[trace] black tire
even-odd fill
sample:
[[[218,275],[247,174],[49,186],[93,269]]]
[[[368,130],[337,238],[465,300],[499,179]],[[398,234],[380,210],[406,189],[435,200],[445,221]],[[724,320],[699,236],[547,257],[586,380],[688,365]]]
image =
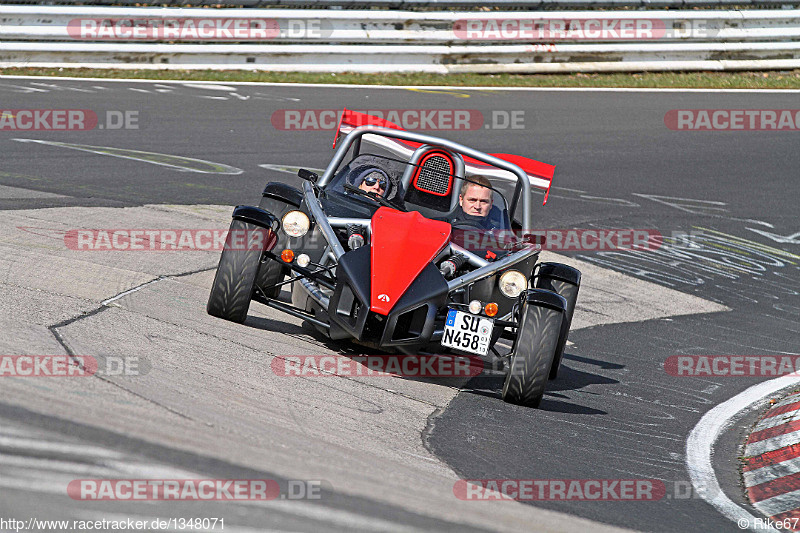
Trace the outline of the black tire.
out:
[[[254,290],[257,288],[267,297],[272,298],[277,298],[281,291],[282,286],[273,287],[270,289],[264,289],[283,280],[288,272],[288,269],[277,261],[269,259],[260,265],[256,279]]]
[[[525,295],[520,315],[520,320],[509,366],[502,392],[503,400],[510,403],[532,407],[538,407],[542,399],[559,340],[566,302],[563,298],[551,292],[538,289],[527,291],[535,296],[541,296],[543,301],[538,301]]]
[[[274,260],[268,260],[261,265],[256,280],[256,287],[262,288],[270,286],[280,282],[290,273],[289,269],[284,265]],[[297,209],[299,204],[289,203],[272,197],[262,196],[258,207],[271,213],[274,213],[279,219],[290,210]],[[267,297],[272,298],[277,298],[281,291],[281,287],[273,287],[272,289],[262,290],[263,294]],[[279,230],[279,238],[285,238],[285,234]],[[271,186],[276,184],[267,184],[267,189]],[[283,247],[277,246],[277,250]]]
[[[259,269],[262,250],[254,249],[230,249],[228,240],[226,242],[212,286],[207,306],[207,311],[210,315],[241,324],[245,321],[254,289],[254,285]],[[257,225],[233,219],[230,226],[229,238],[237,231],[247,231],[246,236],[250,232],[264,229]]]
[[[538,267],[538,271],[536,275],[536,287],[548,290],[557,293],[567,301],[567,307],[562,325],[555,357],[549,376],[550,381],[556,379],[563,356],[580,287],[581,272],[567,265],[557,263],[540,263]]]

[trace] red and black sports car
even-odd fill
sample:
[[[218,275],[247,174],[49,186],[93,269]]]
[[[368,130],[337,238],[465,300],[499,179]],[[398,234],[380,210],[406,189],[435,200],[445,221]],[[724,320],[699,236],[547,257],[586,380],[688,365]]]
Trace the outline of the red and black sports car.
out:
[[[534,204],[532,186],[549,192],[554,166],[519,156],[485,153],[445,139],[407,131],[374,116],[345,110],[337,132],[337,142],[345,134],[322,176],[304,169],[297,173],[302,180],[299,188],[276,182],[266,184],[259,206],[236,206],[230,231],[212,287],[207,309],[212,316],[243,323],[252,300],[308,321],[332,339],[348,339],[373,348],[405,354],[464,354],[506,359],[507,373],[502,393],[504,401],[533,406],[540,404],[547,380],[557,375],[580,285],[580,271],[559,263],[536,263],[542,246],[525,238],[523,228],[531,228]],[[291,302],[278,298],[283,285],[291,285]]]

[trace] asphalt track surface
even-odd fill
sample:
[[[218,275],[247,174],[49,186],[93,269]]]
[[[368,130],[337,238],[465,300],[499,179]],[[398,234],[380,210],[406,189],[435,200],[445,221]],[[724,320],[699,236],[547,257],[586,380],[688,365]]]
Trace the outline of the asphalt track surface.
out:
[[[555,186],[547,207],[537,210],[537,228],[653,228],[665,235],[691,232],[702,236],[701,245],[690,250],[665,247],[657,257],[617,253],[565,252],[580,261],[724,306],[728,311],[587,326],[572,333],[559,380],[552,382],[538,411],[504,404],[499,398],[500,376],[477,377],[431,416],[420,437],[427,451],[463,479],[656,479],[664,482],[668,495],[659,501],[541,501],[501,505],[536,507],[619,527],[648,531],[736,531],[740,528],[692,492],[685,464],[686,437],[706,411],[765,378],[688,378],[667,375],[662,364],[671,355],[771,355],[800,353],[800,278],[798,241],[800,138],[797,132],[678,132],[664,126],[664,116],[671,109],[796,109],[798,93],[395,90],[368,88],[333,88],[116,82],[36,81],[2,78],[0,82],[3,109],[93,109],[103,118],[107,111],[137,111],[138,129],[56,132],[0,131],[0,207],[11,212],[67,207],[118,208],[153,204],[230,205],[256,202],[265,181],[299,182],[288,173],[258,167],[264,164],[324,168],[330,155],[331,131],[280,131],[270,122],[275,113],[287,109],[470,109],[490,118],[496,112],[524,111],[524,128],[439,132],[444,136],[484,150],[525,155],[557,165]],[[61,414],[43,401],[27,405],[20,387],[0,402],[0,417],[8,434],[85,446],[96,444],[120,454],[120,464],[147,463],[151,472],[202,472],[206,477],[233,479],[264,476],[264,469],[250,468],[246,449],[227,462],[205,453],[201,442],[192,452],[135,428],[136,419],[112,423]],[[392,529],[391,524],[426,530],[493,529],[489,522],[465,524],[453,516],[432,516],[375,498],[357,497],[334,485],[319,505],[346,513],[331,523],[323,512],[302,514],[229,503],[171,503],[145,509],[135,503],[116,504],[114,515],[227,516],[240,529],[313,530],[323,523],[333,529]],[[732,424],[715,448],[714,462],[719,480],[728,497],[757,515],[743,497],[737,462],[741,444],[760,411],[755,408]],[[15,138],[128,149],[200,159],[241,169],[239,174],[203,174]],[[0,508],[4,515],[35,515],[29,487],[3,487]],[[50,517],[63,518],[78,504],[60,494],[44,495]],[[559,515],[548,515],[548,529],[576,530],[587,526],[585,522],[559,521]],[[29,313],[46,312],[47,300],[31,300]],[[39,459],[56,460],[57,450],[38,452]],[[81,506],[109,513],[101,501]],[[210,391],[190,391],[184,402]],[[267,329],[277,324],[265,318],[258,324]],[[4,307],[5,320],[13,320],[14,310]],[[40,264],[40,276],[47,276],[49,264]],[[193,304],[202,312],[202,295]],[[387,485],[411,481],[387,479]],[[103,346],[104,338],[86,347]],[[464,502],[477,508],[486,502]]]

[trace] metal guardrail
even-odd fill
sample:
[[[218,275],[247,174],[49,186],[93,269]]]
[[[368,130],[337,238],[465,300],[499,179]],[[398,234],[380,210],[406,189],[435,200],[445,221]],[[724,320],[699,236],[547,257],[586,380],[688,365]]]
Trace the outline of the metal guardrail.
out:
[[[424,12],[272,9],[268,10],[234,9],[79,7],[0,5],[0,66],[214,69],[337,72],[513,72],[517,73],[669,70],[800,69],[800,10],[611,11],[517,12]]]
[[[97,6],[127,6],[212,7],[277,8],[391,9],[400,10],[482,10],[543,11],[567,9],[613,9],[624,8],[653,9],[740,8],[768,8],[784,6],[800,6],[800,0],[48,0],[47,5],[60,6],[90,5]],[[42,4],[41,0],[0,0],[0,4]]]

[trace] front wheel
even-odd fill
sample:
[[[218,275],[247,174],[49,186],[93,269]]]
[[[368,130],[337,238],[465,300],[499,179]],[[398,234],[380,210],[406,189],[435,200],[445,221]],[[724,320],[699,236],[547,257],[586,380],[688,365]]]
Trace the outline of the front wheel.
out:
[[[262,263],[258,271],[254,289],[261,291],[264,296],[274,299],[278,297],[281,291],[281,286],[272,286],[283,281],[289,270],[284,265],[273,259],[269,259]]]
[[[553,292],[540,289],[531,289],[524,293],[521,311],[509,367],[502,391],[502,398],[506,402],[533,407],[538,407],[542,399],[557,349],[567,303],[564,298]]]
[[[576,269],[563,264],[547,262],[538,264],[535,276],[536,287],[554,292],[565,298],[567,305],[554,361],[550,372],[549,379],[556,379],[563,355],[574,312],[581,280],[581,273]]]
[[[260,265],[262,253],[271,236],[271,230],[240,220],[233,220],[212,286],[206,310],[210,315],[234,322],[243,323],[246,319]]]

